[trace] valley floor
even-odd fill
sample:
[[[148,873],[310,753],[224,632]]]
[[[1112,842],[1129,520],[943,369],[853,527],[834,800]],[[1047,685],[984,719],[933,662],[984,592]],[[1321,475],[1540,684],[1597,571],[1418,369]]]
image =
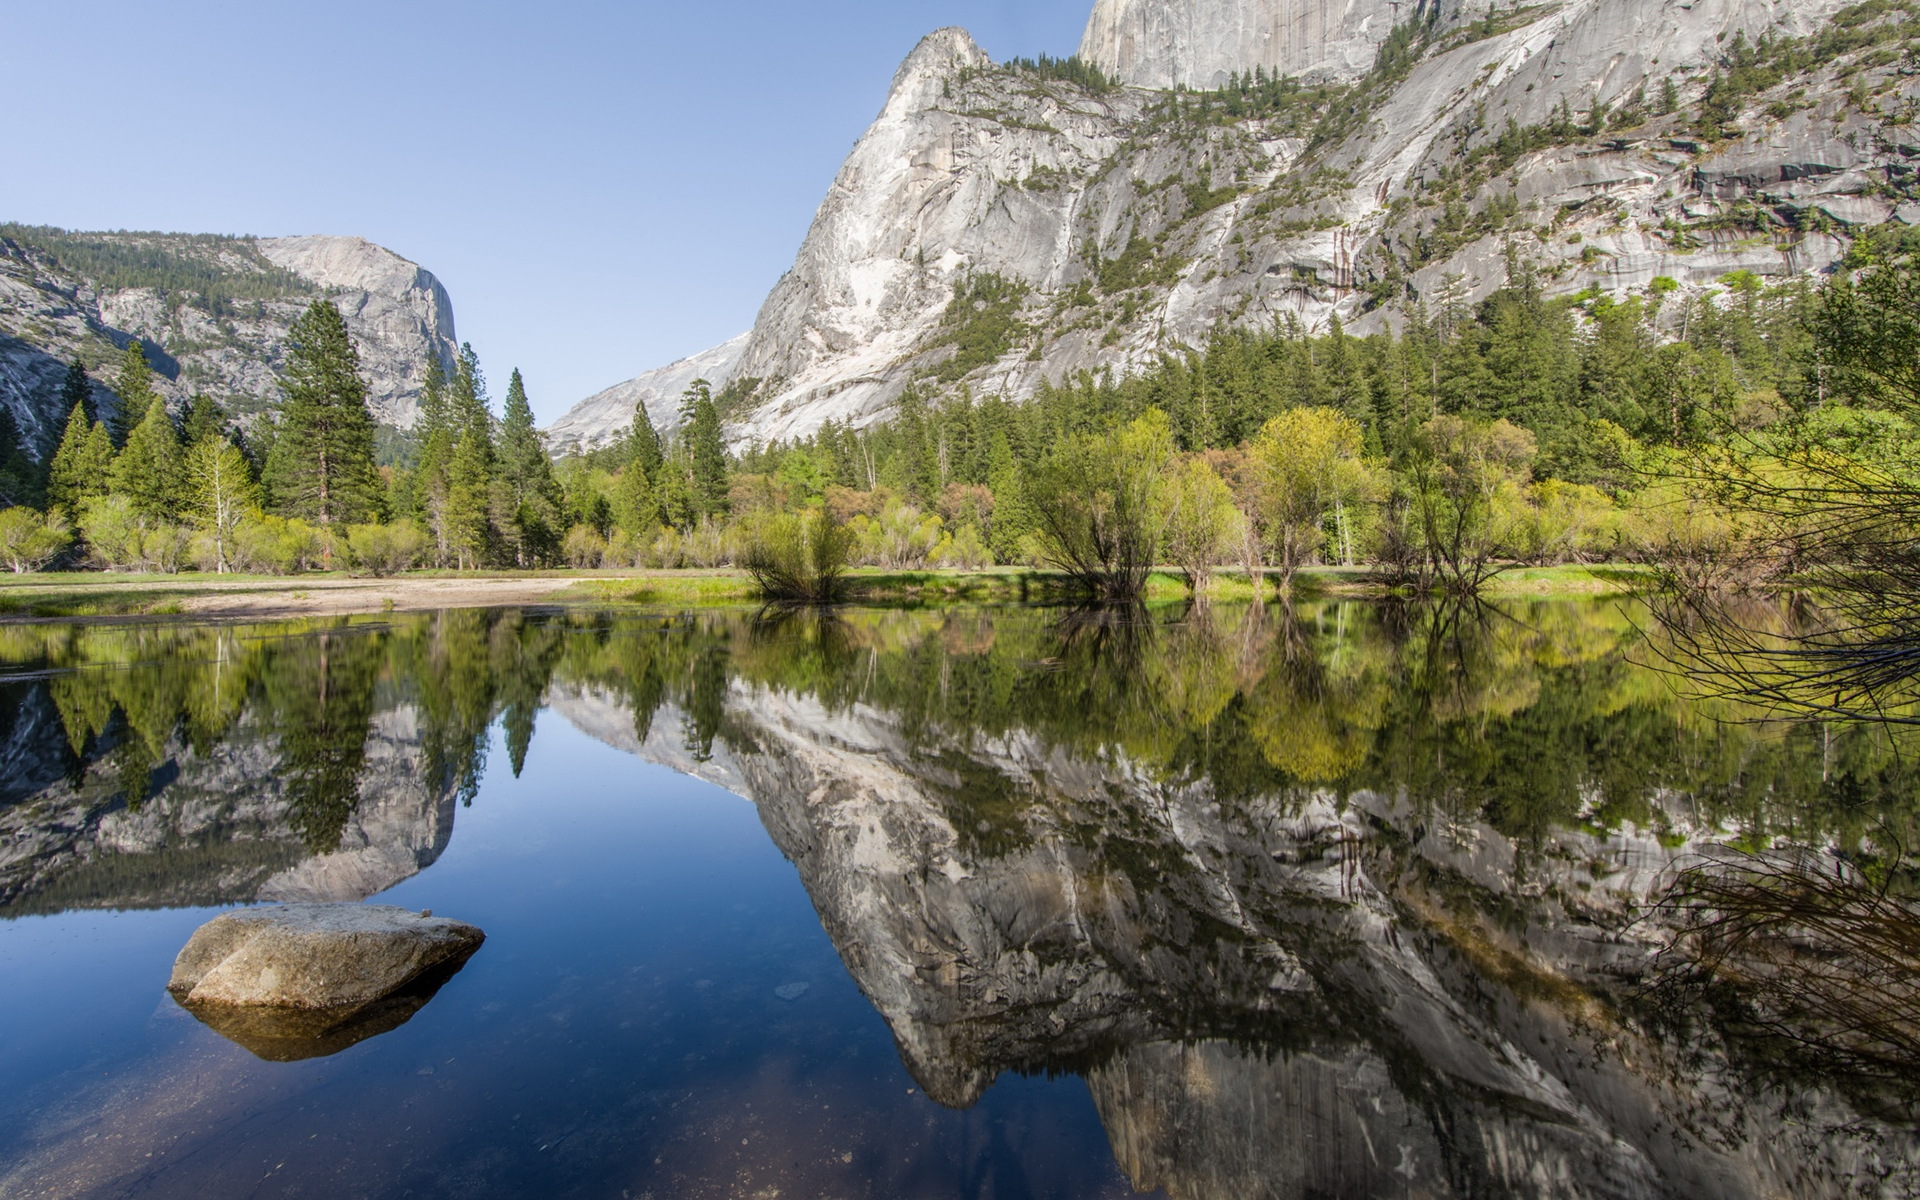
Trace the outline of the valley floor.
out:
[[[0,577],[0,623],[50,619],[184,615],[231,619],[276,619],[461,608],[548,605],[694,605],[754,603],[756,594],[749,576],[735,569],[656,571],[417,572],[393,578],[354,577],[340,572],[294,576],[241,576],[68,573]],[[886,603],[1019,602],[1061,598],[1059,575],[1029,568],[996,568],[983,570],[861,570],[850,573],[850,599]],[[1500,576],[1488,591],[1491,596],[1571,596],[1628,592],[1647,582],[1646,573],[1635,567],[1571,566],[1517,569]],[[1321,568],[1301,572],[1296,585],[1303,595],[1372,595],[1381,592],[1364,569]],[[1251,594],[1243,575],[1222,573],[1209,589],[1215,599],[1245,601]],[[1156,575],[1149,585],[1149,601],[1183,600],[1185,587],[1171,575]]]

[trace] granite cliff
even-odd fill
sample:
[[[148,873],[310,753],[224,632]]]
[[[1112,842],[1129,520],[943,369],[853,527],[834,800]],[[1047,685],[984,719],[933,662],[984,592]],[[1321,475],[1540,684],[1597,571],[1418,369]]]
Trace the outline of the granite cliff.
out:
[[[789,273],[775,287],[730,369],[736,441],[804,436],[828,419],[865,424],[885,415],[906,386],[1023,396],[1079,371],[1135,370],[1225,324],[1265,327],[1290,318],[1316,329],[1337,313],[1354,332],[1392,325],[1418,306],[1470,305],[1503,285],[1517,254],[1555,295],[1593,290],[1618,297],[1673,283],[1680,299],[1702,296],[1736,270],[1775,280],[1831,271],[1863,227],[1920,220],[1909,108],[1920,103],[1920,86],[1904,63],[1907,8],[1817,0],[1702,0],[1686,5],[1590,0],[1503,9],[1232,0],[1101,0],[1081,50],[1122,82],[1095,90],[1022,67],[995,65],[962,29],[929,35],[901,66],[880,114],[840,170]],[[1270,90],[1191,92],[1253,75],[1294,80]]]
[[[44,450],[57,440],[67,414],[54,411],[67,363],[77,356],[94,372],[99,399],[108,406],[114,366],[129,340],[139,339],[156,371],[155,387],[174,406],[202,391],[243,414],[275,404],[291,324],[314,298],[327,297],[339,306],[357,342],[375,420],[404,429],[412,424],[429,363],[436,357],[450,365],[456,349],[453,310],[447,291],[430,272],[382,247],[353,237],[260,238],[138,233],[78,233],[19,226],[0,227],[0,401],[10,408],[31,441]]]

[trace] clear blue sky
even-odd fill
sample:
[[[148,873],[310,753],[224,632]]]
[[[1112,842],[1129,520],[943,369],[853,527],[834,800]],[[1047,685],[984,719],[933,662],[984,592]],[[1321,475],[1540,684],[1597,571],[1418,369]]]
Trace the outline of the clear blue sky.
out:
[[[0,20],[0,90],[8,115],[0,168],[0,218],[81,229],[366,236],[431,269],[452,292],[460,336],[477,350],[498,398],[510,368],[520,366],[543,424],[589,393],[748,329],[765,293],[788,266],[843,156],[878,111],[895,68],[922,35],[948,23],[966,26],[995,58],[1074,51],[1093,0],[711,0],[675,3],[216,2],[8,3]]]

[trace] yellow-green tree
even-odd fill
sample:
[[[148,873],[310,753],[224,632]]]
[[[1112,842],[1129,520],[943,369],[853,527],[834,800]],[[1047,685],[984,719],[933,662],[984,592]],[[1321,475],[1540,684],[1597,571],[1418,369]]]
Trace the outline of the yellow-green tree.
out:
[[[1168,491],[1167,558],[1182,572],[1190,591],[1197,596],[1204,590],[1214,568],[1233,558],[1245,519],[1234,503],[1231,489],[1201,456],[1189,456],[1174,470]]]
[[[187,454],[186,473],[190,513],[213,541],[216,573],[227,573],[231,568],[235,534],[241,522],[259,510],[259,491],[244,455],[225,438],[211,437],[196,443]]]
[[[1270,420],[1251,443],[1249,453],[1261,518],[1276,550],[1283,588],[1289,587],[1295,572],[1315,554],[1325,540],[1328,521],[1333,520],[1343,562],[1352,562],[1350,508],[1365,498],[1371,477],[1362,457],[1363,431],[1357,422],[1332,408],[1294,408]]]

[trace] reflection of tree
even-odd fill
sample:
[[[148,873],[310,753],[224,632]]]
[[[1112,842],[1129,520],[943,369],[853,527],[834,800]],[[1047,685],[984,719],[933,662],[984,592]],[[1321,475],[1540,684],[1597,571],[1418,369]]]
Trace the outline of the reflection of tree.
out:
[[[343,830],[359,804],[359,786],[374,709],[375,688],[384,659],[380,637],[343,629],[310,637],[290,638],[275,646],[263,671],[269,722],[280,743],[281,779],[288,801],[289,821],[314,853],[329,853],[337,849]]]
[[[1891,1087],[1909,1106],[1920,1104],[1920,911],[1910,895],[1911,879],[1879,878],[1842,859],[1798,850],[1752,855],[1723,851],[1680,873],[1661,903],[1679,927],[1656,998],[1672,1001],[1705,998],[1721,1007],[1730,1028],[1754,1042],[1755,1048],[1880,1091]]]

